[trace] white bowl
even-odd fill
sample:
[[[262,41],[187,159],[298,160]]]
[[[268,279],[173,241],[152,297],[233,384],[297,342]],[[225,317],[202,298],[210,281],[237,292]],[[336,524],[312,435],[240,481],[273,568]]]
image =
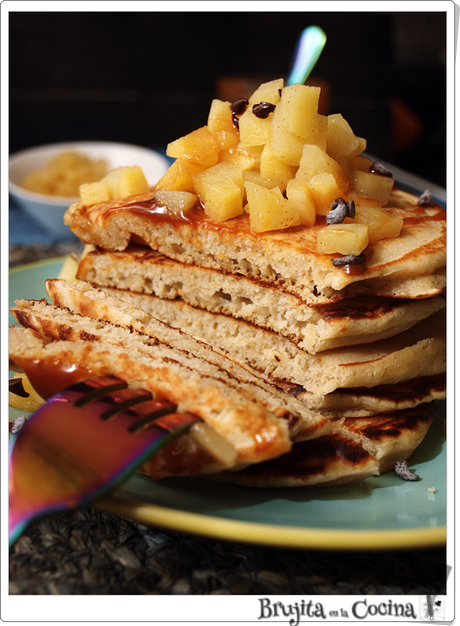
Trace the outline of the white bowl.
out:
[[[59,238],[65,238],[74,237],[68,226],[64,225],[63,220],[64,213],[70,205],[78,200],[78,198],[61,197],[45,195],[27,190],[21,187],[22,182],[31,173],[42,168],[55,157],[64,152],[72,151],[86,156],[94,160],[103,159],[107,164],[109,170],[122,166],[139,165],[142,169],[150,185],[154,185],[168,168],[169,164],[167,158],[152,150],[143,147],[127,144],[108,142],[75,142],[51,144],[24,150],[13,155],[9,159],[9,190],[14,199],[27,215],[49,232]]]

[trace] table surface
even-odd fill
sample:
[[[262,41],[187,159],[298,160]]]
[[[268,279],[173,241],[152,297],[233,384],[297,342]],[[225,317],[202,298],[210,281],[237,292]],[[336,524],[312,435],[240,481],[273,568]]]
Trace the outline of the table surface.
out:
[[[9,594],[177,594],[350,595],[444,595],[446,591],[446,548],[391,551],[337,551],[267,547],[212,539],[146,525],[91,507],[62,514],[57,514],[34,522],[10,549]],[[57,241],[32,222],[18,207],[10,202],[9,241],[10,267],[80,251],[83,245],[77,240]]]

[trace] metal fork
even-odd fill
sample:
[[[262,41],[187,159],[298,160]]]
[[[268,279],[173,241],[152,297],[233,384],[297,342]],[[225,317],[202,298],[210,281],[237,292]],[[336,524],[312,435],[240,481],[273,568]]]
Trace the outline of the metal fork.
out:
[[[28,419],[17,435],[10,448],[9,469],[9,541],[11,545],[33,519],[49,513],[73,508],[91,502],[107,492],[137,469],[164,446],[184,432],[199,418],[191,413],[177,412],[177,406],[166,400],[154,399],[151,393],[142,389],[129,389],[126,383],[112,376],[103,376],[75,384],[54,396]]]

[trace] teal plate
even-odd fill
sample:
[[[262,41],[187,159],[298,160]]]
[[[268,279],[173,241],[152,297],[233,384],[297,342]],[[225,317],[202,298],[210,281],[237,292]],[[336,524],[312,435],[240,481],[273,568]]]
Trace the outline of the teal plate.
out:
[[[177,478],[156,482],[138,473],[109,496],[97,503],[99,507],[135,520],[176,530],[228,540],[249,542],[275,546],[349,550],[403,549],[442,546],[446,541],[446,446],[444,430],[445,404],[440,402],[437,417],[425,439],[411,458],[410,469],[421,476],[421,481],[408,482],[398,479],[392,472],[339,487],[320,488],[252,489],[230,485],[215,484],[191,478]],[[58,276],[63,264],[62,258],[32,264],[11,270],[9,287],[10,305],[18,298],[45,298],[44,279]],[[16,416],[14,412],[10,412],[10,420]]]

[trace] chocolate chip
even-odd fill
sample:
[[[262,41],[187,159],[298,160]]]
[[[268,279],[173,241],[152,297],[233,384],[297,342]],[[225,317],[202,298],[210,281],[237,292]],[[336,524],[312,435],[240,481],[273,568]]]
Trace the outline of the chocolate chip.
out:
[[[259,103],[254,105],[253,106],[253,112],[255,116],[262,119],[266,119],[270,113],[274,111],[276,107],[274,104],[263,101]]]
[[[345,217],[349,217],[353,219],[355,216],[355,205],[354,201],[347,202],[342,198],[337,198],[330,206],[330,210],[326,216],[326,224],[336,224],[343,223]]]
[[[339,267],[347,265],[357,265],[365,262],[365,256],[363,252],[359,255],[348,255],[341,257],[332,259],[333,266]]]
[[[248,105],[248,101],[245,97],[234,102],[230,106],[232,113],[232,120],[235,127],[239,130],[239,123],[238,116],[244,113]]]
[[[420,480],[420,477],[416,474],[410,471],[408,467],[408,462],[405,460],[401,461],[397,461],[393,466],[393,470],[396,476],[402,480],[411,481],[415,481]]]
[[[434,206],[433,198],[432,194],[429,189],[426,189],[420,196],[418,199],[417,204],[420,206]]]
[[[384,176],[389,177],[393,177],[393,174],[378,160],[377,160],[373,162],[369,168],[370,173],[375,173]]]
[[[237,115],[240,115],[245,112],[246,109],[248,105],[248,100],[244,98],[243,98],[233,102],[230,106],[230,108],[233,113]]]
[[[9,381],[9,392],[10,392],[18,396],[25,398],[29,397],[30,394],[25,390],[23,386],[23,382],[21,378],[14,378],[10,380]]]

